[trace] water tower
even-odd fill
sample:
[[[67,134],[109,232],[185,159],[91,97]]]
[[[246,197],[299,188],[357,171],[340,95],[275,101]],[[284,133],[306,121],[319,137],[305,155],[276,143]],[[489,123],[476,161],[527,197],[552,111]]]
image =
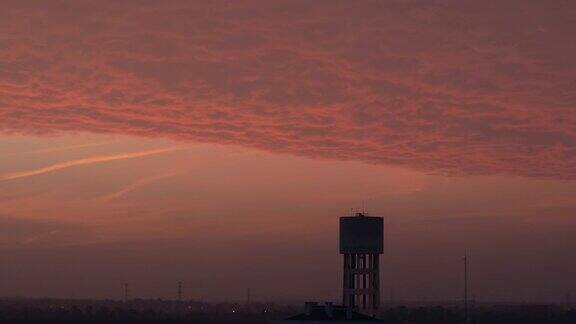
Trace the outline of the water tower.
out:
[[[376,316],[378,311],[380,300],[379,267],[379,257],[383,252],[383,217],[376,217],[366,216],[362,213],[358,213],[354,216],[346,216],[340,218],[340,253],[344,256],[343,269],[343,306],[354,308],[365,314]]]

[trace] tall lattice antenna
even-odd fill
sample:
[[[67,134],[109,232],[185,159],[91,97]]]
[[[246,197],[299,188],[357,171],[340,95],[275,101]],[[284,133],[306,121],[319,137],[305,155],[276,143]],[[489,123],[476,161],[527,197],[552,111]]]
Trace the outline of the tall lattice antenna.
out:
[[[468,271],[468,258],[467,251],[465,251],[463,260],[464,266],[464,309],[465,323],[469,323],[468,308],[468,278],[469,280]]]
[[[124,301],[125,303],[128,302],[129,298],[129,287],[128,283],[124,283]]]

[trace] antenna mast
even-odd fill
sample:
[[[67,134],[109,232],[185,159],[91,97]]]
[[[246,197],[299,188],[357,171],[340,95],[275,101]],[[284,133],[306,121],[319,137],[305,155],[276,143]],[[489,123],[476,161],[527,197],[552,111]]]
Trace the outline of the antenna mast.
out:
[[[125,303],[128,302],[129,296],[129,287],[128,283],[124,283],[124,301]]]
[[[468,260],[467,251],[465,251],[464,258],[463,257],[464,267],[464,309],[465,323],[469,323],[468,316]]]

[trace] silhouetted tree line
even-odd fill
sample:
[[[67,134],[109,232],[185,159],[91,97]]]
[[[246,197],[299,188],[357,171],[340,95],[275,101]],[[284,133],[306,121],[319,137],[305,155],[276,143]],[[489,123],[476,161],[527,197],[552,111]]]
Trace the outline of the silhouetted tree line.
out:
[[[398,307],[386,310],[380,316],[384,323],[403,324],[460,324],[464,323],[475,324],[543,324],[547,323],[572,324],[576,324],[576,310],[571,308],[549,305],[539,306],[529,305],[501,306],[483,306],[469,310],[467,322],[463,309],[455,307],[429,306],[430,307]]]
[[[0,323],[21,324],[94,324],[98,323],[115,324],[251,324],[269,323],[272,319],[281,319],[299,313],[299,308],[267,304],[244,306],[227,303],[216,304],[184,303],[176,303],[168,301],[143,301],[125,304],[118,302],[87,301],[77,304],[72,301],[32,301],[0,302]],[[476,307],[470,310],[468,324],[488,323],[493,324],[576,323],[576,309],[551,305],[522,305],[506,306],[500,305],[486,306]],[[380,316],[384,323],[397,324],[452,324],[466,323],[463,310],[457,307],[430,306],[410,307],[401,306],[383,310]]]
[[[80,304],[75,304],[71,301],[65,301],[29,300],[31,301],[0,302],[0,323],[21,324],[94,324],[98,323],[121,324],[196,324],[204,323],[213,324],[235,323],[242,324],[268,324],[272,319],[283,318],[291,314],[294,310],[283,312],[264,304],[247,307],[229,303],[212,304],[188,303],[179,303],[171,301],[136,301],[125,304],[120,302],[109,302],[94,301],[94,306],[87,301]]]
[[[189,324],[212,323],[216,324],[231,323],[269,323],[272,318],[277,318],[272,315],[259,314],[237,313],[239,314],[198,313],[192,312],[184,314],[176,314],[163,311],[147,310],[131,310],[100,308],[93,312],[87,312],[76,309],[43,309],[34,307],[8,311],[3,310],[0,314],[0,323],[23,324],[31,324],[35,323],[50,324],[94,324],[98,323],[121,324]]]

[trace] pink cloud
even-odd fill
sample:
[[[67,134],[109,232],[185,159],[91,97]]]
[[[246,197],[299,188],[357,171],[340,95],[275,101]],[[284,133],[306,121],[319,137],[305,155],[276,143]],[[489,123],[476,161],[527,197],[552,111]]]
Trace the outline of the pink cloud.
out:
[[[571,40],[575,24],[571,14],[576,7],[570,2],[551,4],[523,1],[507,1],[494,4],[451,1],[429,5],[416,1],[367,1],[360,5],[351,1],[312,2],[306,1],[190,2],[106,1],[92,2],[62,1],[57,4],[40,1],[5,1],[0,10],[0,131],[42,134],[56,132],[85,131],[171,138],[176,140],[234,144],[316,158],[345,159],[404,166],[435,173],[464,174],[499,174],[576,179],[576,63],[576,46]]]

